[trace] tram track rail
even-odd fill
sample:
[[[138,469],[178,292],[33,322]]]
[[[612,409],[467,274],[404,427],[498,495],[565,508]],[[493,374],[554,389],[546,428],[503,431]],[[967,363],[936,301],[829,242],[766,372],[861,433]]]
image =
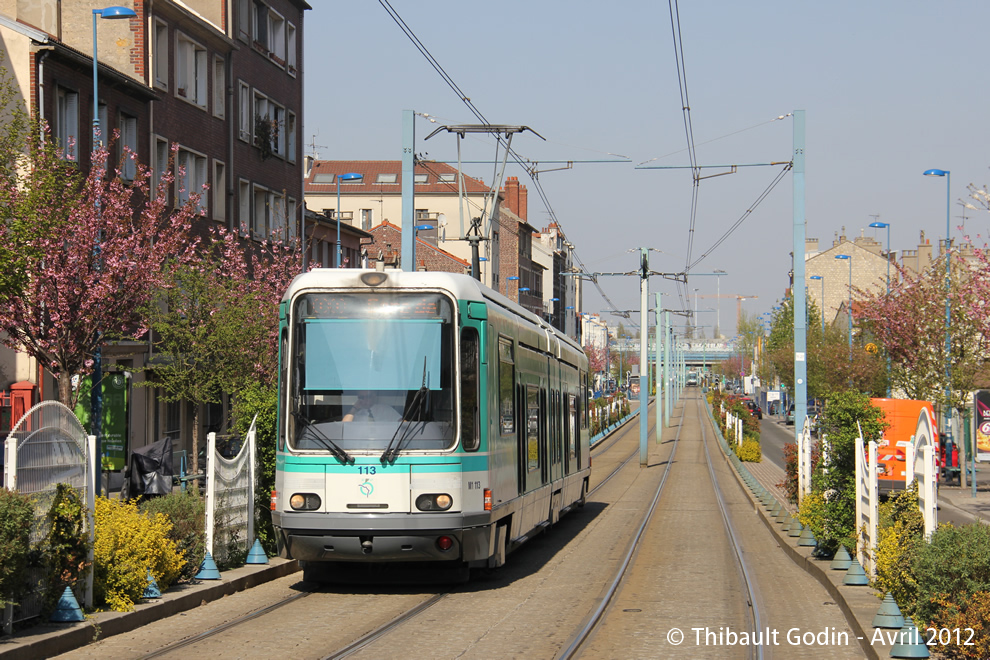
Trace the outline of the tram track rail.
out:
[[[232,620],[205,630],[193,636],[162,647],[151,653],[141,656],[142,660],[164,657],[181,650],[186,649],[245,625],[320,591],[317,585],[311,585],[309,588],[279,601],[254,610]],[[343,647],[323,656],[323,660],[335,660],[351,656],[388,635],[416,618],[452,594],[457,592],[456,589],[433,594],[421,602],[400,613],[384,624],[370,631]],[[605,486],[635,459],[639,454],[638,449],[622,459],[620,463],[588,492],[588,497]],[[600,456],[614,449],[621,440],[621,434],[612,434],[617,436],[608,440],[605,445],[600,445],[592,455]]]
[[[640,525],[602,598],[569,643],[556,657],[560,660],[568,660],[579,656],[595,633],[605,620],[621,589],[640,548],[643,537],[653,520],[675,461],[676,454],[684,424],[679,424],[673,444],[662,476],[649,506],[644,513]],[[755,632],[761,630],[761,620],[758,593],[731,522],[726,501],[719,487],[711,455],[709,451],[705,425],[706,419],[702,416],[700,402],[695,398],[695,413],[699,423],[706,465],[728,542],[731,547],[743,589],[746,609],[749,613],[751,629]],[[756,660],[764,660],[763,647],[758,645],[749,649],[749,656]]]

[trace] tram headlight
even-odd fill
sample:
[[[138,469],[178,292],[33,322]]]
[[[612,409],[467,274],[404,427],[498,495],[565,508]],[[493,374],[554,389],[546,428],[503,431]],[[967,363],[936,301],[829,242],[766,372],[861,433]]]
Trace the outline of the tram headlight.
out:
[[[422,494],[416,498],[416,506],[418,510],[425,511],[447,511],[452,505],[452,497],[448,494]]]
[[[387,275],[382,272],[377,271],[373,272],[365,273],[360,276],[361,281],[368,286],[377,286],[383,283],[387,279]]]
[[[296,493],[291,496],[289,500],[290,507],[294,510],[301,511],[310,511],[319,509],[321,505],[321,499],[318,494],[308,493]]]

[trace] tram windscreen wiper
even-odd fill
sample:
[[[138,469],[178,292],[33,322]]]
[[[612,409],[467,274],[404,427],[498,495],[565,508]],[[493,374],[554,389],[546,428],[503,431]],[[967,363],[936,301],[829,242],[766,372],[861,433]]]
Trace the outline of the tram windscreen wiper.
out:
[[[416,420],[412,419],[412,414],[418,409],[418,420],[423,420],[423,408],[429,394],[429,390],[427,386],[427,357],[424,355],[424,367],[421,387],[406,405],[396,430],[380,458],[380,462],[384,465],[395,460],[404,442],[411,434],[413,427],[408,423]],[[400,430],[404,432],[397,443],[394,442],[399,434]]]
[[[309,430],[317,441],[335,457],[345,464],[352,464],[354,461],[347,452],[328,437],[310,420],[300,413],[294,411],[290,414],[304,425],[304,431]]]

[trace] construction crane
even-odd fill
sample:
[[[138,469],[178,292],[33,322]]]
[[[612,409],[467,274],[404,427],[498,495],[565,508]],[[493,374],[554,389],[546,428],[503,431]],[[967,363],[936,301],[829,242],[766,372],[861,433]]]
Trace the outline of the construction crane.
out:
[[[759,298],[755,295],[723,294],[699,294],[697,298],[723,298],[736,299],[737,303],[737,331],[741,320],[741,303],[745,300]]]

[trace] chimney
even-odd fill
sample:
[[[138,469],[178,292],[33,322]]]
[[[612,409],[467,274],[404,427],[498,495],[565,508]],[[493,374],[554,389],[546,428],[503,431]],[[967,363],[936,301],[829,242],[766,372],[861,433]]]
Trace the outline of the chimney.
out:
[[[527,220],[527,201],[528,193],[526,187],[519,185],[518,177],[510,176],[506,180],[503,190],[503,194],[507,208],[513,213],[525,221]]]

